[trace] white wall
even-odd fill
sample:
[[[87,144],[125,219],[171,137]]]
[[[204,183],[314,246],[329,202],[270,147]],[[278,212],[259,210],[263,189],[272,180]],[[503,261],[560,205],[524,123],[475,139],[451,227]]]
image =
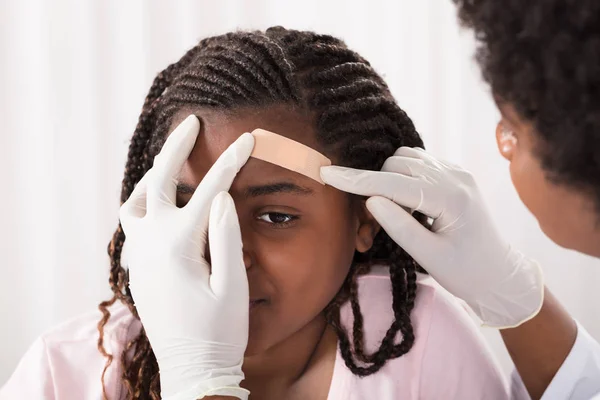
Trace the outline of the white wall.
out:
[[[519,202],[510,184],[506,165],[495,149],[494,130],[498,115],[471,59],[473,48],[470,32],[460,34],[450,0],[403,0],[337,1],[310,0],[291,2],[273,0],[141,1],[98,0],[0,1],[0,198],[0,267],[0,384],[6,380],[32,339],[57,322],[93,308],[110,294],[107,283],[108,259],[105,249],[117,221],[119,192],[127,146],[144,98],[154,75],[204,36],[237,28],[265,28],[271,25],[311,29],[340,36],[353,48],[363,54],[388,81],[401,106],[410,114],[432,153],[474,170],[500,229],[518,248],[541,261],[545,269],[549,286],[594,336],[600,338],[600,319],[595,318],[594,307],[600,303],[596,283],[600,281],[600,262],[557,248],[539,232],[535,221]],[[506,366],[506,355],[494,332],[486,333]]]

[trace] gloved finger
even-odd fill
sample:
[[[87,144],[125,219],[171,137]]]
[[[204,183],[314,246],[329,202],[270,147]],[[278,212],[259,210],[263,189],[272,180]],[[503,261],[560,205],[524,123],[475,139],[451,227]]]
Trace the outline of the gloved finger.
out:
[[[439,240],[436,235],[428,230],[408,212],[393,202],[383,197],[376,196],[368,199],[366,203],[366,207],[373,216],[392,239],[409,254],[421,265],[427,269],[428,262],[431,254],[436,254]]]
[[[426,167],[423,160],[419,159],[402,156],[394,156],[387,159],[382,167],[381,171],[388,172],[392,172],[408,176],[415,177],[421,176],[423,171]]]
[[[146,215],[147,207],[147,182],[150,178],[151,174],[149,170],[136,185],[129,197],[121,206],[119,212],[119,217],[124,231],[129,224],[130,220],[142,218]]]
[[[440,199],[434,196],[433,181],[429,179],[408,176],[391,172],[361,170],[336,166],[321,167],[321,176],[324,182],[342,191],[363,196],[380,196],[388,198],[400,206],[419,211],[432,218],[438,218],[442,212]]]
[[[211,259],[211,268],[210,285],[213,292],[219,297],[225,296],[229,293],[237,298],[243,298],[244,307],[248,307],[249,300],[247,275],[243,259],[241,232],[234,202],[229,193],[223,191],[217,194],[211,205],[208,230]]]
[[[167,138],[159,154],[155,157],[152,169],[153,173],[153,178],[148,183],[148,207],[151,209],[164,203],[171,204],[175,204],[176,198],[176,194],[177,176],[188,158],[195,144],[200,127],[200,122],[196,116],[190,115],[182,122],[177,127]]]
[[[408,185],[410,180],[415,180],[413,178],[393,173],[367,170],[363,170],[337,166],[321,167],[320,172],[322,180],[327,184],[345,192],[363,196],[374,196],[378,195],[390,198],[393,197],[393,191],[404,185]]]
[[[423,156],[424,150],[417,148],[403,146],[403,147],[398,148],[395,152],[393,156],[399,156],[412,158],[419,159],[423,159]]]
[[[223,191],[227,192],[240,169],[245,165],[254,147],[254,136],[249,133],[244,133],[223,152],[207,173],[198,186],[187,205],[184,208],[189,215],[195,222],[198,226],[207,227],[210,204],[218,193]]]
[[[438,159],[423,149],[418,147],[413,148],[405,147],[401,147],[395,152],[394,156],[400,156],[413,158],[417,159],[422,160],[423,165],[429,165],[433,166],[446,165],[446,163]]]
[[[449,170],[458,171],[467,172],[466,170],[459,165],[448,161],[442,160],[436,160],[447,169]]]
[[[437,158],[423,149],[419,148],[414,148],[421,156],[421,160],[423,160],[423,165],[429,165],[433,169],[441,170],[444,169],[451,170],[462,169],[455,164]]]

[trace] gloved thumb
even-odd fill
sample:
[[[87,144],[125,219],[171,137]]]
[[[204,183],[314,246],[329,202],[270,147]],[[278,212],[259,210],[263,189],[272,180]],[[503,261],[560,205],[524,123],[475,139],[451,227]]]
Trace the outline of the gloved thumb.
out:
[[[248,295],[248,282],[243,258],[241,232],[234,202],[228,192],[219,192],[213,200],[210,211],[208,235],[211,258],[211,266],[210,287],[217,296],[222,296],[227,293],[234,293],[238,296]]]
[[[428,230],[408,212],[400,206],[387,198],[379,196],[375,196],[367,199],[366,206],[369,211],[391,238],[420,264],[427,269],[429,255],[435,252],[437,241],[435,234]]]

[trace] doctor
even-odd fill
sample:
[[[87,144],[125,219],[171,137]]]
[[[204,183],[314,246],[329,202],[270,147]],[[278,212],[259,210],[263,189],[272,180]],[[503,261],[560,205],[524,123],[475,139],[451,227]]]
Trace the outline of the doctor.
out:
[[[478,59],[501,115],[496,131],[499,153],[509,161],[512,181],[522,201],[537,219],[543,232],[558,245],[600,258],[600,2],[596,0],[533,0],[529,1],[455,0],[463,24],[473,29],[479,42]],[[544,286],[539,265],[513,248],[497,234],[471,175],[458,167],[443,162],[420,150],[400,148],[385,164],[381,172],[361,171],[332,166],[322,170],[323,180],[339,189],[371,197],[367,203],[369,209],[388,233],[448,290],[466,301],[487,325],[501,328],[502,337],[532,398],[585,400],[600,399],[600,345],[573,320]],[[422,227],[400,206],[421,211],[435,220],[431,232]]]

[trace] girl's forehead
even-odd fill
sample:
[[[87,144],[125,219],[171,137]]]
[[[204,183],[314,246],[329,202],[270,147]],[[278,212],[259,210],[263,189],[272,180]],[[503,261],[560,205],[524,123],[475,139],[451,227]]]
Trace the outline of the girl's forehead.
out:
[[[172,120],[170,132],[184,119],[190,114],[198,116],[201,122],[200,132],[193,149],[180,175],[180,179],[193,183],[199,183],[221,154],[236,140],[245,132],[250,132],[258,128],[266,129],[284,136],[313,148],[318,146],[311,119],[286,109],[269,108],[271,109],[250,111],[233,115],[211,110],[186,110],[178,113]],[[305,183],[311,186],[318,183],[297,173],[264,161],[250,158],[238,176],[238,181],[257,181],[258,177],[267,178],[288,179]]]
[[[169,132],[173,131],[178,124],[191,114],[196,115],[201,122],[201,126],[196,148],[200,142],[209,147],[207,150],[220,154],[240,136],[246,132],[250,132],[259,128],[267,130],[289,138],[319,151],[323,150],[316,136],[312,116],[292,109],[288,106],[271,106],[266,108],[252,109],[245,109],[234,112],[225,112],[209,109],[188,109],[178,112],[172,119]]]

